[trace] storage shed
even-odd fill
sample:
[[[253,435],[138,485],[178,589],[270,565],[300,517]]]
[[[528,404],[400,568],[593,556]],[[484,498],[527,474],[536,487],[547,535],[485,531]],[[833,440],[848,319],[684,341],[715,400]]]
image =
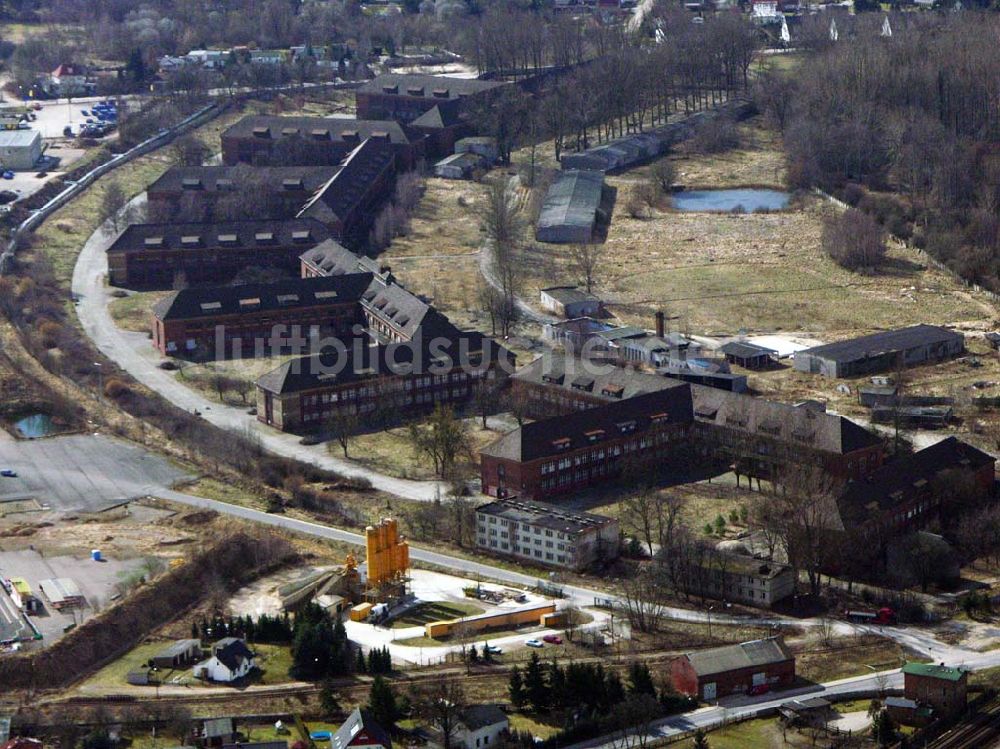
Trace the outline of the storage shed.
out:
[[[602,172],[586,170],[568,170],[559,174],[547,192],[537,223],[536,238],[540,242],[563,243],[590,243],[592,239],[603,192],[604,178]]]
[[[765,369],[775,364],[775,359],[777,351],[745,341],[729,341],[720,348],[727,361],[747,369]]]
[[[482,156],[472,152],[465,152],[451,155],[434,164],[434,173],[436,177],[451,179],[470,179],[477,169],[481,168],[486,164]]]
[[[31,170],[41,157],[42,153],[42,140],[41,133],[36,130],[5,130],[0,132],[0,163],[4,169],[13,170]]]
[[[937,326],[922,324],[814,347],[796,353],[794,359],[795,370],[839,378],[888,371],[900,365],[907,367],[945,359],[962,354],[965,350],[965,343],[963,334]]]
[[[795,681],[795,658],[785,645],[781,636],[688,653],[671,662],[671,679],[674,687],[678,692],[694,696],[698,699],[708,701],[731,695],[766,691],[773,688],[789,686]]]

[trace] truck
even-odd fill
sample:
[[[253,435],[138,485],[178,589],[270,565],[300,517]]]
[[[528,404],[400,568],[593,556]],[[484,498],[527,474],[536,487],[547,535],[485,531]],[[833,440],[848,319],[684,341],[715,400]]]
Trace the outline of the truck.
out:
[[[863,624],[882,625],[893,625],[897,623],[897,617],[895,611],[889,607],[881,607],[877,611],[863,610],[845,610],[844,617],[850,621]]]

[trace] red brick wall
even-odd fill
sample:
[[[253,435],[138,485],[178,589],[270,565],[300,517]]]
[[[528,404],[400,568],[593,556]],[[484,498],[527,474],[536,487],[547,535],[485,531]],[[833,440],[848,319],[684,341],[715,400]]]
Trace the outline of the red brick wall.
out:
[[[932,706],[936,713],[935,717],[939,717],[957,714],[965,709],[967,701],[967,675],[963,675],[960,681],[954,682],[943,679],[906,673],[904,677],[904,696],[919,703]]]

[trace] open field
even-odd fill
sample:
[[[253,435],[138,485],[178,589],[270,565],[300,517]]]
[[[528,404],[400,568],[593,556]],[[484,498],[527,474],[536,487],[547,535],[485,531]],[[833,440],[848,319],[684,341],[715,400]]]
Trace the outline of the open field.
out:
[[[887,638],[869,637],[839,638],[831,640],[829,643],[811,642],[807,646],[793,647],[796,657],[796,673],[800,678],[819,683],[860,675],[870,671],[869,666],[873,667],[878,671],[901,667],[905,659],[905,650],[897,643]]]
[[[131,293],[126,296],[113,299],[109,306],[110,314],[118,327],[130,331],[148,333],[151,328],[151,311],[154,304],[172,292],[166,291],[154,291],[150,292]]]

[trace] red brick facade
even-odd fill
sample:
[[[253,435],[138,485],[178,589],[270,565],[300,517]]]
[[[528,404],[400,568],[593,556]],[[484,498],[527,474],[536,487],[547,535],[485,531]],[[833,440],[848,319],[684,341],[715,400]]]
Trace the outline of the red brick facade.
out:
[[[777,663],[731,670],[713,674],[699,676],[686,656],[671,661],[671,681],[675,690],[680,693],[693,696],[700,700],[709,701],[733,695],[747,694],[755,684],[755,680],[767,685],[768,689],[787,688],[795,682],[795,662],[794,658]]]

